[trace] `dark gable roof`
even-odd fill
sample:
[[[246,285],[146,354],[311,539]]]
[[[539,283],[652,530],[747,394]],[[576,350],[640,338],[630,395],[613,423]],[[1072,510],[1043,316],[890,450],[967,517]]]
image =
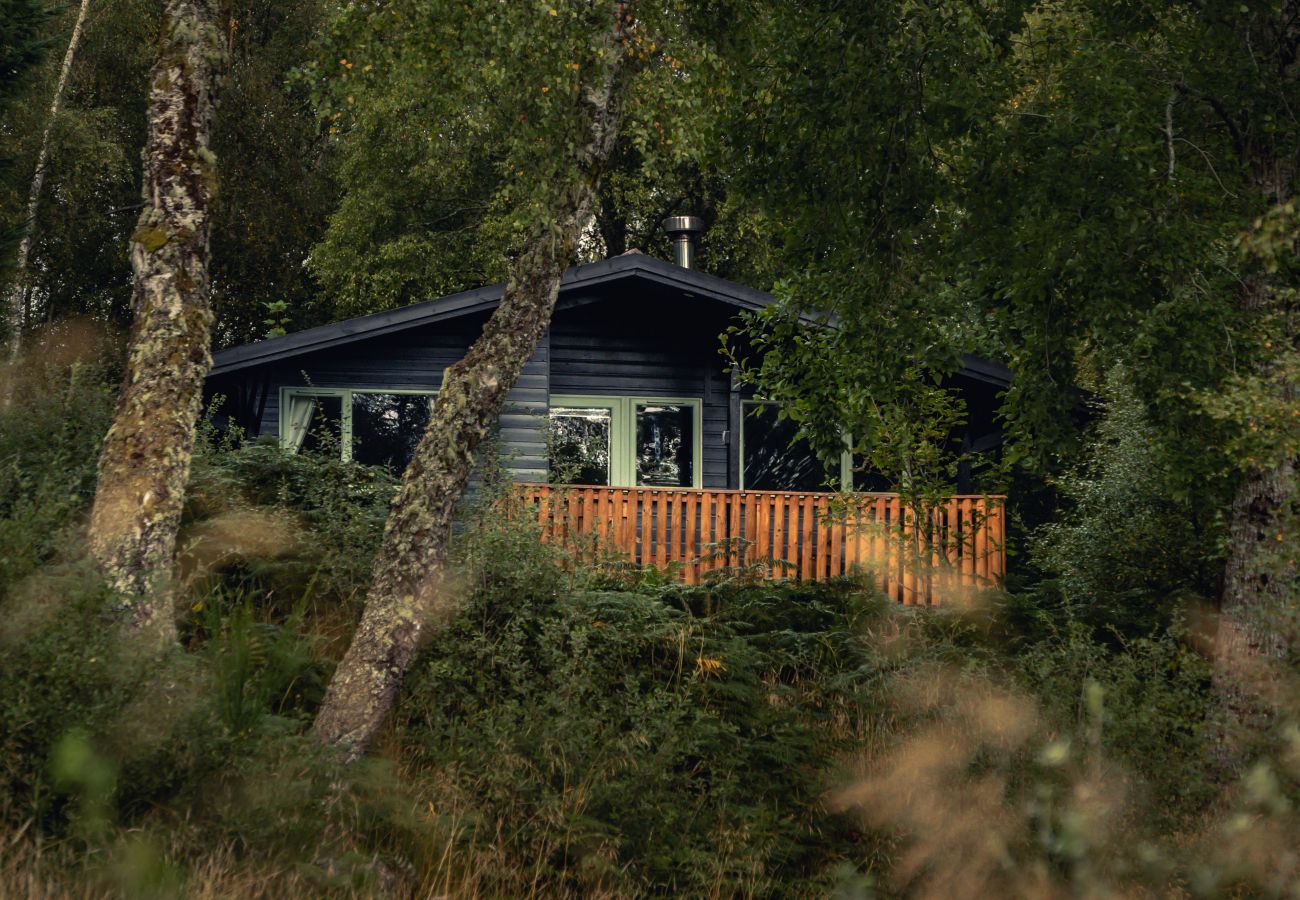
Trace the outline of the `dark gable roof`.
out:
[[[500,300],[505,285],[495,284],[480,288],[359,317],[221,351],[215,354],[212,375],[219,375],[245,368],[474,313],[493,309]],[[574,267],[566,271],[561,282],[561,302],[565,295],[624,279],[635,278],[675,289],[688,296],[699,296],[727,303],[742,309],[758,310],[774,301],[770,294],[694,270],[689,270],[641,253],[629,253],[598,262]]]
[[[210,376],[215,376],[432,323],[493,309],[500,301],[504,287],[503,283],[484,287],[244,345],[216,352]],[[640,253],[630,253],[569,269],[562,278],[559,305],[564,306],[565,296],[631,277],[676,290],[687,296],[696,296],[726,303],[743,310],[759,310],[775,301],[773,295],[693,269],[689,269]],[[1004,386],[1010,383],[1010,371],[999,365],[966,354],[961,374]]]

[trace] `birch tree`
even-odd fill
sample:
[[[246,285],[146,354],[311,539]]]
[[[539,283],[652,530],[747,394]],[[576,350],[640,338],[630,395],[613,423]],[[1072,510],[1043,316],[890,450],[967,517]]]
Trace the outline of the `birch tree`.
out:
[[[50,140],[81,39],[91,0],[81,0],[66,51],[60,69],[42,133],[32,180],[28,192],[16,262],[14,279],[6,299],[6,312],[8,320],[7,356],[11,363],[17,358],[21,345],[22,330],[25,324],[27,289],[25,278],[31,251],[34,227],[45,179]]]
[[[223,57],[214,0],[165,0],[158,58],[152,71],[148,99],[148,135],[144,151],[143,208],[130,244],[134,283],[134,321],[125,376],[99,462],[97,489],[89,524],[90,550],[121,597],[117,612],[130,628],[163,647],[175,641],[175,626],[167,584],[191,459],[204,379],[211,365],[210,341],[213,317],[208,302],[209,211],[216,186],[215,158],[208,147],[215,113],[215,80]]]
[[[446,159],[449,168],[466,152],[491,163],[495,181],[478,222],[481,240],[505,240],[518,248],[499,305],[464,358],[446,371],[427,430],[404,477],[390,513],[360,625],[333,678],[315,725],[315,738],[353,760],[362,754],[386,716],[425,632],[456,602],[445,581],[444,560],[455,508],[467,484],[477,449],[496,422],[505,398],[550,322],[563,272],[574,259],[580,238],[591,222],[597,190],[617,139],[644,140],[647,132],[659,139],[673,101],[687,79],[671,64],[657,25],[680,20],[686,5],[679,2],[569,2],[505,5],[467,15],[458,4],[413,1],[388,8],[378,29],[372,16],[347,24],[324,57],[332,72],[334,109],[326,105],[325,115],[359,142],[353,153],[370,153],[372,135],[391,143],[393,119],[420,110],[420,133],[402,135],[403,153],[427,140],[422,169],[433,159]],[[465,59],[484,60],[479,68],[465,71]],[[350,198],[344,198],[342,219],[350,215]]]

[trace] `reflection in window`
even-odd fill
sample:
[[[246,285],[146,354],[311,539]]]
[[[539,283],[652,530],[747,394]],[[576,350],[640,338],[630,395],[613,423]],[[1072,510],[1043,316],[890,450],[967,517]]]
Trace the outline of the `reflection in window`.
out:
[[[636,484],[648,486],[689,487],[693,485],[694,409],[689,405],[638,403],[636,407]]]
[[[554,407],[550,409],[551,451],[549,481],[553,483],[570,484],[605,485],[610,484],[610,457],[612,430],[612,409],[597,407]]]
[[[317,397],[294,398],[296,406],[294,411],[300,418],[302,425],[297,438],[298,449],[305,452],[339,454],[342,443],[342,398],[335,396],[319,396]]]
[[[354,392],[352,396],[351,455],[355,461],[370,465],[387,465],[399,473],[408,465],[427,427],[431,412],[431,401],[429,395]]]
[[[408,465],[431,417],[433,392],[406,393],[345,389],[309,389],[285,391],[281,413],[281,444],[289,452],[322,453],[371,465],[386,465],[399,472]]]
[[[768,403],[745,403],[743,419],[743,486],[747,490],[821,491],[828,487],[828,478],[824,467],[804,438],[796,439],[799,427],[791,420],[778,420],[776,404]]]

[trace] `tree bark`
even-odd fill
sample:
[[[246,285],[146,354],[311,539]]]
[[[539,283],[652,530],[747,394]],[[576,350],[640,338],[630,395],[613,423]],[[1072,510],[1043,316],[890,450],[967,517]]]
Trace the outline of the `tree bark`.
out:
[[[550,322],[563,272],[574,258],[579,237],[590,218],[594,192],[613,147],[617,129],[619,84],[624,55],[622,43],[624,3],[616,3],[603,58],[607,65],[600,82],[585,89],[583,100],[589,143],[574,150],[574,181],[560,188],[551,220],[539,227],[527,250],[512,264],[502,300],[465,357],[446,370],[429,425],[404,476],[386,525],[360,624],[350,647],[332,678],[313,730],[320,743],[336,748],[345,761],[356,761],[364,752],[391,708],[425,630],[452,611],[455,601],[444,592],[443,565],[454,513],[469,478],[477,449],[497,420],[504,401]]]
[[[1281,554],[1300,508],[1297,492],[1297,459],[1283,458],[1269,465],[1248,469],[1234,497],[1228,527],[1228,546],[1215,642],[1213,683],[1223,717],[1215,745],[1216,760],[1225,773],[1235,774],[1242,768],[1245,736],[1262,733],[1276,721],[1282,684],[1281,667],[1296,636],[1289,631],[1298,596],[1297,573],[1290,553]],[[1281,204],[1293,195],[1294,170],[1277,158],[1262,156],[1250,160],[1259,193],[1267,202]],[[1240,298],[1243,309],[1255,315],[1281,314],[1281,321],[1288,321],[1285,303],[1263,274],[1256,273],[1245,278]],[[1300,387],[1285,366],[1278,366],[1270,386],[1285,406],[1300,403]],[[1283,335],[1284,344],[1293,348],[1300,337],[1293,333]]]
[[[1224,718],[1216,746],[1217,762],[1228,773],[1240,770],[1246,735],[1261,734],[1276,721],[1283,682],[1281,669],[1296,635],[1290,633],[1297,597],[1296,568],[1284,559],[1292,556],[1285,544],[1297,511],[1297,476],[1295,460],[1285,459],[1269,467],[1248,471],[1234,498],[1229,525],[1229,545],[1215,646],[1214,686]]]
[[[211,366],[210,336],[213,319],[208,296],[209,217],[216,184],[215,158],[208,147],[215,113],[215,80],[222,53],[214,0],[165,0],[160,54],[152,70],[148,103],[148,134],[144,150],[143,209],[130,244],[134,281],[134,317],[126,374],[99,461],[97,488],[89,526],[89,548],[120,597],[117,613],[130,628],[165,645],[175,644],[176,634],[168,582],[186,482],[189,474],[203,382]]]
[[[11,363],[17,359],[21,346],[22,330],[25,324],[27,290],[26,275],[33,239],[34,227],[46,172],[50,139],[81,38],[91,0],[82,0],[60,71],[42,134],[32,181],[29,188],[26,211],[13,281],[6,304],[6,312],[9,319],[7,357]]]

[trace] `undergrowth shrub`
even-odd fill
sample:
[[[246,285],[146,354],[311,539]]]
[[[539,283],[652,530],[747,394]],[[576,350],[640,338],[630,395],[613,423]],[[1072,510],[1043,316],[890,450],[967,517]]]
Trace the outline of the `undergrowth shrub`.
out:
[[[1094,625],[1096,638],[1108,641],[1112,635],[1140,636],[1168,626],[1179,613],[1206,602],[1214,595],[1217,573],[1222,570],[1209,497],[1187,495],[1186,488],[1171,472],[1169,454],[1160,445],[1158,434],[1123,370],[1116,370],[1109,376],[1109,396],[1105,399],[1086,467],[1063,478],[1058,487],[1070,508],[1056,521],[1044,527],[1033,537],[1031,555],[1048,576],[1035,592],[1042,603],[1062,606],[1066,618]]]
[[[951,897],[1182,896],[1207,898],[1292,895],[1300,884],[1300,736],[1293,702],[1283,707],[1273,746],[1238,783],[1214,784],[1206,724],[1211,705],[1206,664],[1171,633],[1099,645],[1085,623],[1012,657],[997,657],[971,639],[981,629],[957,622],[929,623],[929,617],[958,618],[941,611],[902,623],[893,639],[895,665],[880,679],[874,710],[882,726],[863,750],[860,780],[835,794],[834,804],[857,813],[865,828],[887,848],[858,897],[878,888],[887,896]]]
[[[874,667],[858,629],[860,621],[880,614],[873,597],[852,581],[831,585],[719,585],[706,588],[655,585],[615,592],[575,586],[552,550],[541,545],[528,521],[495,521],[466,536],[459,559],[472,590],[465,606],[425,650],[408,681],[398,714],[398,737],[410,776],[435,806],[475,809],[472,844],[502,844],[512,864],[490,893],[527,889],[525,874],[558,890],[701,895],[796,893],[827,888],[834,863],[854,852],[845,827],[820,804],[839,743],[830,721]]]
[[[235,552],[226,566],[228,582],[244,581],[283,603],[285,613],[308,588],[321,600],[343,601],[353,613],[358,612],[397,482],[386,468],[366,466],[342,459],[327,446],[316,452],[289,453],[269,438],[246,443],[237,436],[219,435],[206,429],[187,495],[187,520],[199,522],[250,509],[283,512],[284,545],[277,553]],[[237,552],[240,535],[235,533],[230,541]]]
[[[1093,640],[1085,625],[1077,624],[1055,639],[1041,642],[1017,658],[1019,680],[1039,702],[1048,718],[1066,730],[1080,731],[1089,726],[1089,697],[1102,704],[1097,737],[1106,755],[1142,777],[1150,807],[1143,826],[1153,834],[1172,828],[1182,828],[1204,809],[1218,788],[1211,760],[1211,718],[1214,714],[1210,665],[1187,645],[1178,632],[1159,632],[1148,637],[1120,638],[1120,648]]]
[[[0,823],[77,852],[67,877],[111,896],[179,896],[213,848],[222,847],[230,865],[290,868],[309,896],[367,896],[390,871],[378,861],[387,849],[411,846],[427,828],[413,812],[410,793],[382,761],[343,769],[308,731],[327,674],[298,615],[279,621],[258,610],[256,598],[220,593],[207,597],[190,638],[190,652],[141,656],[104,619],[110,595],[97,574],[85,564],[33,576],[0,606],[0,786]]]
[[[6,686],[0,709],[0,808],[12,821],[31,819],[40,827],[56,833],[72,822],[68,805],[72,796],[52,781],[49,763],[54,749],[67,734],[77,733],[96,747],[116,773],[112,803],[124,812],[175,797],[196,772],[218,765],[228,750],[211,707],[211,691],[205,671],[193,658],[178,655],[163,662],[140,654],[104,621],[111,595],[96,573],[86,564],[28,579],[21,590],[5,600],[0,625],[0,680]]]
[[[98,450],[111,419],[114,392],[106,365],[77,361],[66,363],[57,358],[42,362],[35,356],[24,365],[23,374],[8,386],[12,393],[8,406],[0,404],[0,598],[12,584],[77,544],[75,530],[93,495]]]

